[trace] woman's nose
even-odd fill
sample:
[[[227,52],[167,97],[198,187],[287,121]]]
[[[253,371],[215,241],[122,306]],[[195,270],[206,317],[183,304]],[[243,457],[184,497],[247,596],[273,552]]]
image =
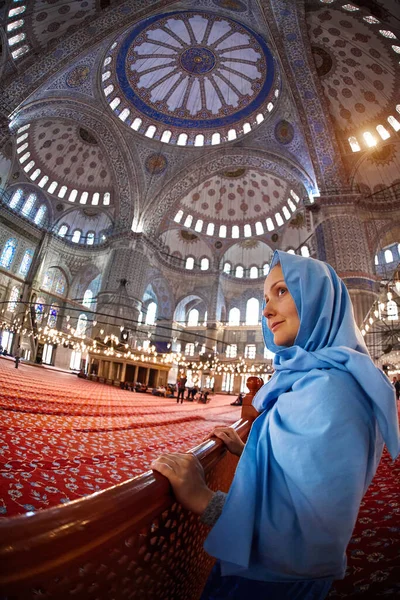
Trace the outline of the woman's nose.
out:
[[[275,314],[275,310],[271,301],[269,301],[267,305],[265,307],[263,311],[263,313],[264,317],[268,319],[269,318]]]

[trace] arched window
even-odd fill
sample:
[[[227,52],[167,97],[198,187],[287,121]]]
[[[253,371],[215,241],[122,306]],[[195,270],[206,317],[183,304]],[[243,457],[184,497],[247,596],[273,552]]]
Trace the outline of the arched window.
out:
[[[244,236],[247,237],[251,237],[252,233],[251,229],[251,225],[249,224],[245,224],[244,227]]]
[[[34,308],[36,317],[36,321],[39,325],[41,323],[43,319],[44,307],[45,300],[42,298],[38,298],[37,303],[36,301]]]
[[[352,136],[348,138],[348,139],[351,149],[353,152],[357,152],[361,151],[361,148],[356,137]]]
[[[17,242],[15,238],[11,238],[7,240],[7,241],[3,249],[0,259],[0,266],[9,269],[13,261],[16,251],[17,246]]]
[[[275,218],[276,222],[279,227],[283,225],[284,223],[283,219],[279,212],[278,212],[276,213],[275,214]]]
[[[234,129],[230,129],[228,132],[227,138],[229,142],[230,141],[235,140],[237,137],[236,130]]]
[[[79,243],[81,236],[82,232],[78,229],[76,229],[73,233],[71,241],[75,243]]]
[[[41,225],[42,224],[47,210],[45,205],[43,203],[39,208],[36,214],[34,219],[34,223],[37,225]]]
[[[383,140],[385,140],[391,137],[391,136],[388,130],[382,125],[378,125],[376,128],[380,136]]]
[[[251,127],[250,123],[247,122],[243,124],[243,133],[246,134],[250,132],[251,131]]]
[[[7,309],[8,311],[13,312],[15,311],[17,306],[20,294],[20,289],[16,286],[14,286],[11,291],[9,299],[9,301]]]
[[[48,327],[53,328],[51,329],[55,328],[57,322],[57,318],[59,309],[58,305],[53,304],[55,305],[51,305],[47,322]]]
[[[52,287],[57,294],[62,295],[64,294],[66,286],[66,279],[64,275],[61,271],[58,270],[55,274]]]
[[[55,191],[58,185],[58,183],[57,181],[53,181],[48,188],[48,192],[51,194],[53,194]]]
[[[235,225],[233,226],[232,227],[232,238],[239,238],[240,233],[239,230],[239,226]]]
[[[240,325],[240,310],[237,308],[232,308],[229,312],[228,320],[228,324],[231,325],[236,326]]]
[[[227,274],[229,274],[231,272],[231,268],[232,266],[230,262],[225,262],[223,268],[223,272]]]
[[[165,131],[164,131],[161,137],[161,142],[167,143],[170,141],[172,134],[172,132],[168,130],[167,130]]]
[[[195,138],[194,146],[203,146],[204,144],[204,135],[202,134],[197,134]]]
[[[147,307],[147,311],[145,320],[145,324],[150,325],[156,324],[155,323],[156,319],[157,305],[154,301],[149,303]]]
[[[196,228],[194,228],[196,232],[201,232],[203,227],[203,221],[202,219],[198,219],[196,222],[195,227]]]
[[[28,197],[23,206],[21,211],[24,216],[29,216],[32,210],[36,200],[36,196],[34,193],[30,193]]]
[[[178,137],[177,141],[177,145],[186,145],[187,143],[188,135],[185,133],[181,133]]]
[[[235,276],[238,278],[243,278],[244,274],[244,270],[243,266],[239,265],[237,265],[235,271]]]
[[[130,114],[130,110],[127,108],[126,108],[119,114],[119,118],[121,121],[125,121],[129,115]]]
[[[205,311],[203,325],[206,326],[207,324],[208,313],[209,312]]]
[[[286,206],[283,206],[282,209],[282,211],[284,215],[286,220],[288,220],[292,217],[291,216],[290,212]]]
[[[393,261],[393,254],[391,250],[390,249],[386,249],[384,253],[385,262],[388,263],[394,262]]]
[[[263,275],[266,276],[268,275],[270,268],[270,267],[269,263],[264,263],[262,269],[263,267]]]
[[[400,129],[400,123],[395,117],[391,116],[389,116],[387,120],[388,120],[389,124],[392,126],[395,131],[399,131]]]
[[[246,325],[256,325],[258,324],[259,316],[259,303],[258,299],[254,298],[250,298],[247,302],[246,307]]]
[[[188,316],[187,325],[190,326],[197,326],[199,321],[199,312],[197,309],[193,309],[189,311]]]
[[[290,247],[287,251],[287,253],[291,254],[295,254],[295,250],[291,248]]]
[[[187,257],[185,265],[185,268],[189,270],[193,270],[194,266],[194,258],[192,257]]]
[[[258,268],[255,266],[254,266],[250,268],[250,274],[249,272],[250,278],[258,278]]]
[[[184,227],[191,227],[193,219],[193,216],[191,215],[187,215],[187,216],[184,223]]]
[[[86,236],[86,244],[89,245],[93,245],[94,243],[95,237],[95,233],[93,232],[88,232]]]
[[[293,201],[289,198],[288,200],[288,204],[290,208],[292,211],[293,212],[297,211],[296,210],[296,206]]]
[[[245,354],[245,358],[254,359],[255,359],[256,355],[256,345],[254,344],[249,344],[245,346],[245,351],[244,356]]]
[[[185,347],[185,355],[192,356],[194,356],[194,344],[192,343],[187,343]]]
[[[153,138],[156,132],[156,128],[154,125],[150,125],[147,129],[145,133],[145,137],[146,136],[150,138]]]
[[[219,144],[221,140],[220,135],[218,132],[212,134],[211,143],[213,145]]]
[[[305,245],[301,247],[300,251],[302,256],[305,257],[310,257],[310,255],[308,247]]]
[[[201,259],[201,264],[200,266],[201,270],[208,270],[209,268],[210,261],[209,260],[207,257],[205,257]]]
[[[379,262],[378,255],[375,255],[374,262],[377,267],[379,264]]]
[[[68,225],[64,224],[62,225],[61,225],[58,231],[58,235],[61,237],[65,237],[65,236],[67,233],[69,228]]]
[[[210,236],[214,235],[214,227],[215,229],[214,223],[209,223],[207,226],[206,234]]]
[[[78,190],[76,189],[74,189],[70,192],[68,200],[71,202],[74,202],[76,199],[78,195]]]
[[[181,210],[179,210],[176,215],[175,214],[174,221],[179,224],[182,219],[183,215],[183,211]]]
[[[219,237],[224,238],[226,238],[227,233],[227,229],[226,225],[221,225],[219,229]]]
[[[93,296],[93,292],[89,289],[87,289],[84,294],[82,303],[85,307],[90,308],[92,307]]]
[[[19,268],[19,274],[24,277],[26,276],[29,270],[33,257],[33,250],[26,250],[25,252]]]
[[[130,127],[136,131],[138,131],[142,123],[142,119],[138,118],[135,118]]]
[[[109,192],[105,192],[103,196],[103,205],[107,206],[110,205],[110,194]]]
[[[398,318],[398,307],[395,301],[394,300],[390,300],[387,304],[387,319],[390,320],[397,320]]]
[[[273,222],[271,218],[267,218],[266,220],[267,230],[269,231],[273,231],[275,227],[274,226]]]
[[[237,354],[237,344],[229,344],[226,349],[226,357],[229,358],[236,358]]]
[[[9,204],[10,208],[17,208],[23,196],[23,190],[20,188],[16,190],[11,197],[10,202]]]
[[[264,234],[264,230],[263,226],[261,222],[256,222],[255,225],[256,235],[260,235]]]
[[[115,97],[110,103],[110,107],[113,111],[114,110],[118,107],[121,102],[121,99],[119,97]]]
[[[78,319],[78,321],[76,329],[76,336],[84,336],[86,332],[87,322],[87,317],[85,314],[81,314]]]

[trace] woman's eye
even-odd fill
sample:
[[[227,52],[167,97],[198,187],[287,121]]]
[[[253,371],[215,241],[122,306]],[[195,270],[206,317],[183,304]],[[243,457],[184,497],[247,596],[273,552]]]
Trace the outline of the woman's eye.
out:
[[[280,295],[282,295],[287,291],[286,288],[279,288],[278,293]]]

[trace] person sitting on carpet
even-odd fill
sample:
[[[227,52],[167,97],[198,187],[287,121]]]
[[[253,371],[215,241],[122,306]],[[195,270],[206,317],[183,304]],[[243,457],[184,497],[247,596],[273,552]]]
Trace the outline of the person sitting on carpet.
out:
[[[217,428],[212,432],[240,459],[228,494],[212,491],[206,486],[203,469],[197,458],[190,454],[166,454],[155,460],[151,467],[168,477],[178,502],[201,517],[202,521],[212,526],[204,546],[206,551],[218,560],[206,584],[201,600],[219,599],[320,600],[326,597],[333,581],[344,577],[346,568],[346,548],[353,530],[362,498],[374,475],[385,443],[392,457],[399,453],[399,431],[394,391],[389,380],[374,366],[354,320],[350,297],[344,284],[329,264],[276,250],[264,288],[265,296],[262,325],[266,347],[274,353],[274,375],[255,396],[253,404],[260,413],[254,422],[245,446],[232,428]]]

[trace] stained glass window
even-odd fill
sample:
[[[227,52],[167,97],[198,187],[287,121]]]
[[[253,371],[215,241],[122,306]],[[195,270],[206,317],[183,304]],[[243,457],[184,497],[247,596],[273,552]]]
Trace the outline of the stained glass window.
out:
[[[23,215],[28,216],[29,216],[35,203],[36,199],[36,195],[32,192],[28,197],[23,206],[21,211]]]
[[[4,267],[4,268],[8,269],[10,268],[14,258],[17,246],[17,242],[15,238],[10,238],[6,243],[3,249],[0,260],[0,266]]]
[[[19,274],[25,277],[28,273],[33,257],[33,250],[26,250],[23,257],[19,270]]]
[[[55,277],[53,287],[54,291],[58,294],[63,295],[65,291],[66,283],[66,279],[63,273],[59,271]]]
[[[42,288],[46,290],[50,290],[52,286],[54,275],[54,271],[49,270],[45,273],[43,281]]]
[[[82,314],[79,317],[76,330],[76,335],[79,336],[84,336],[86,331],[87,323],[87,319],[86,315]]]
[[[11,207],[9,208],[16,208],[18,205],[23,195],[23,190],[20,188],[14,192],[14,193],[11,198],[9,206]]]
[[[47,323],[50,328],[54,328],[56,325],[58,313],[58,307],[57,305],[53,305],[50,307],[48,319]]]
[[[94,232],[88,232],[86,237],[86,241],[87,245],[92,245],[94,244],[95,234]]]
[[[77,229],[73,232],[73,235],[71,241],[75,243],[79,243],[81,235],[81,231]]]
[[[43,318],[44,308],[44,304],[45,300],[43,298],[39,298],[36,304],[35,303],[36,322],[40,324],[42,322]]]
[[[46,207],[44,204],[40,206],[35,216],[34,220],[35,224],[40,225],[42,224],[46,213]]]
[[[12,288],[9,300],[8,307],[8,311],[13,312],[14,312],[17,306],[18,300],[19,300],[20,292],[19,288],[16,286]]]

